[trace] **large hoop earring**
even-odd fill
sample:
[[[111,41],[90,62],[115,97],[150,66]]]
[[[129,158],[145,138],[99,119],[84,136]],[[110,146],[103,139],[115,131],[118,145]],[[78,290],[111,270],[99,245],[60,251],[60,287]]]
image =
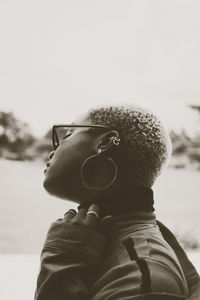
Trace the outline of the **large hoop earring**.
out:
[[[102,153],[101,149],[98,149],[98,153],[87,158],[84,162],[81,167],[81,176],[82,184],[89,190],[103,191],[109,188],[115,181],[117,177],[117,173],[118,169],[116,164],[111,157],[109,157]],[[111,181],[103,186],[95,186],[91,184],[85,179],[88,172],[91,172],[89,171],[90,167],[90,163],[95,163],[95,160],[100,160],[102,164],[104,159],[104,164],[105,162],[105,161],[111,165],[114,171],[113,174]],[[97,171],[98,173],[98,170]]]

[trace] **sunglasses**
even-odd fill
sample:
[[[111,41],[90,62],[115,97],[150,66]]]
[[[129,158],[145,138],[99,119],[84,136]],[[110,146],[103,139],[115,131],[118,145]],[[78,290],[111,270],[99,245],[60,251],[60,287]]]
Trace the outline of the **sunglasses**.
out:
[[[54,125],[52,129],[52,143],[55,150],[56,150],[58,146],[59,146],[62,141],[70,135],[69,133],[69,129],[72,128],[98,128],[106,130],[111,130],[107,127],[102,125],[80,125],[66,124],[63,124],[59,125]]]

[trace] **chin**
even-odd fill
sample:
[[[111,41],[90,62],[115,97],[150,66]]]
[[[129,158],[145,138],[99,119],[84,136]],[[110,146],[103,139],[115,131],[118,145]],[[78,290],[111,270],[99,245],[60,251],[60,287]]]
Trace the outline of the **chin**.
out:
[[[51,195],[57,197],[61,199],[71,201],[79,204],[82,202],[80,195],[76,192],[78,192],[78,189],[75,190],[77,191],[72,190],[70,187],[58,185],[57,183],[53,182],[53,180],[47,177],[46,177],[43,182],[43,186],[46,191]]]
[[[50,171],[52,170],[48,169],[47,170],[45,173],[45,177],[43,182],[43,186],[46,191],[53,196],[55,196],[61,198],[66,198],[68,197],[63,197],[63,193],[59,183],[60,183],[59,177],[55,176],[55,174]]]
[[[46,178],[45,178],[43,182],[43,186],[46,191],[51,194],[54,194],[54,191],[55,189],[51,182]]]

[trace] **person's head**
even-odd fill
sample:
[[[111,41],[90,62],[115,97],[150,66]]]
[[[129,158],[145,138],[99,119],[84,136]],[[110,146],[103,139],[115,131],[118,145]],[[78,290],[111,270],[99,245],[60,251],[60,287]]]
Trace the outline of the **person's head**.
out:
[[[106,106],[92,109],[81,116],[74,121],[73,125],[84,125],[88,127],[69,127],[67,136],[62,141],[50,157],[50,166],[47,170],[44,182],[44,187],[48,192],[61,198],[68,199],[79,203],[90,202],[97,197],[103,197],[126,188],[143,187],[151,188],[156,179],[167,166],[171,155],[171,141],[167,132],[157,116],[148,110],[138,106],[117,105],[113,106]],[[54,131],[54,140],[58,139],[57,138]],[[94,125],[100,127],[89,127]]]

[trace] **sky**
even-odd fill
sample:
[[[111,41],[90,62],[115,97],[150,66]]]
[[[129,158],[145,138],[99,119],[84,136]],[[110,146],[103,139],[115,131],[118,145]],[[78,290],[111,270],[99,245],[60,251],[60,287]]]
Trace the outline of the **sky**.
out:
[[[170,129],[180,130],[182,127],[191,132],[200,130],[198,121],[200,117],[187,106],[193,104],[200,105],[200,20],[199,16],[200,4],[199,0],[108,0],[28,0],[0,0],[0,111],[11,111],[20,119],[30,124],[31,129],[36,135],[41,136],[54,124],[69,123],[78,115],[89,108],[100,104],[117,103],[115,104],[132,103],[147,107],[159,115],[164,124]]]

